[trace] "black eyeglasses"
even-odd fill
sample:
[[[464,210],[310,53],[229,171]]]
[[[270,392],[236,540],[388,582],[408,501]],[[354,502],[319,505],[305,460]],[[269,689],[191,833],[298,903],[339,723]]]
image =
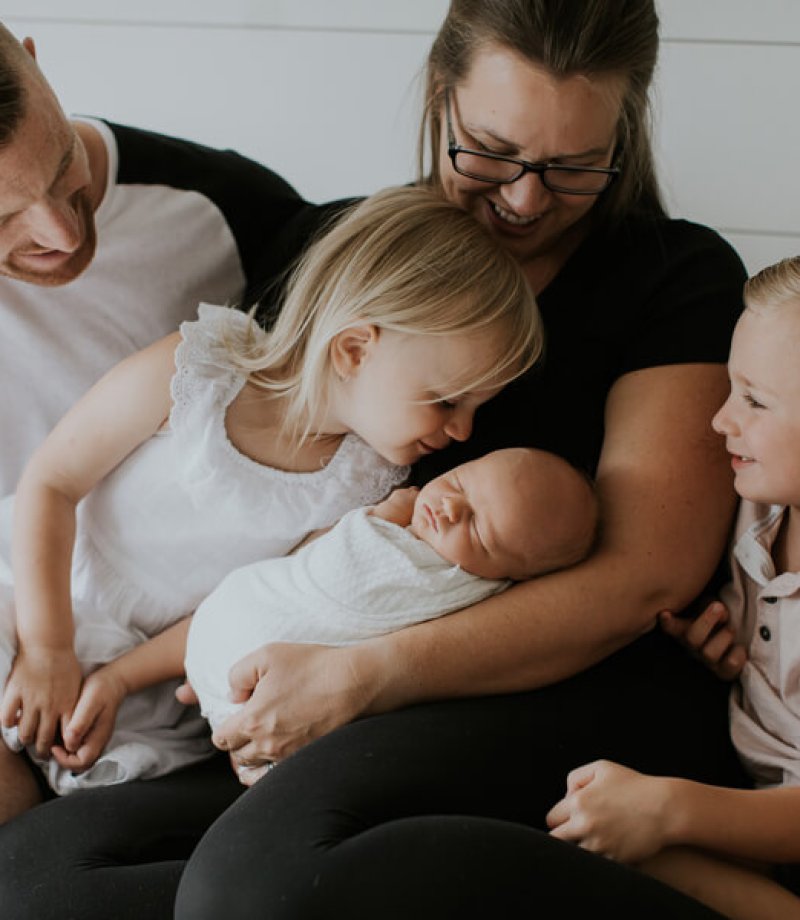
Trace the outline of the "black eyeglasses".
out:
[[[512,184],[528,172],[537,174],[545,187],[554,192],[577,195],[599,195],[608,188],[621,172],[620,167],[587,167],[545,162],[537,163],[497,154],[469,149],[457,144],[452,125],[449,87],[445,92],[445,107],[447,128],[448,154],[456,172],[468,178],[494,184]]]

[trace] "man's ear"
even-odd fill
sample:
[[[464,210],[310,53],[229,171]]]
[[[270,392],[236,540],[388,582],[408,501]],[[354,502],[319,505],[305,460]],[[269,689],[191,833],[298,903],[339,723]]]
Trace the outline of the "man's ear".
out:
[[[377,326],[370,324],[351,327],[342,331],[333,338],[330,347],[331,364],[334,372],[340,380],[345,380],[356,375],[364,364],[369,358],[378,340],[380,331]]]
[[[33,38],[29,36],[22,39],[21,44],[34,60],[36,60],[36,53],[35,44]]]

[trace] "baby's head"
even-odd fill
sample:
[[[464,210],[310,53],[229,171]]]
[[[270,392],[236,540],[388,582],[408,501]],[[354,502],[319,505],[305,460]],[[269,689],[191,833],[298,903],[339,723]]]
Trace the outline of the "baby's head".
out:
[[[731,389],[729,396],[712,421],[714,429],[725,437],[735,476],[735,488],[742,497],[759,502],[800,507],[800,256],[784,260],[761,271],[747,282],[744,289],[745,309],[734,331],[728,365]]]
[[[598,514],[596,497],[591,482],[566,461],[551,453],[527,448],[511,448],[496,451],[460,466],[434,479],[421,489],[415,501],[411,531],[451,563],[481,577],[523,580],[577,563],[589,553],[595,538]]]
[[[542,350],[543,332],[534,297],[517,262],[474,218],[427,187],[401,187],[384,190],[360,203],[311,246],[291,279],[287,296],[264,351],[242,356],[239,362],[263,386],[286,397],[287,432],[301,440],[312,432],[354,431],[392,462],[409,463],[428,450],[443,448],[453,435],[442,435],[443,426],[402,433],[406,442],[393,444],[391,433],[375,430],[375,421],[400,429],[398,417],[409,403],[444,406],[472,393],[488,397],[533,365]],[[385,372],[386,361],[394,361],[398,384]],[[402,378],[415,374],[421,378],[411,388]]]

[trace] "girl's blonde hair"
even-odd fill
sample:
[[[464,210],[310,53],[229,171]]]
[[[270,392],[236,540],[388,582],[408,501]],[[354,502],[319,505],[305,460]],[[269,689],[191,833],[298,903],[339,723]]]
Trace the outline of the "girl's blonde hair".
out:
[[[800,301],[800,256],[794,256],[782,260],[765,268],[746,281],[744,288],[744,300],[746,308],[755,309],[784,306],[790,300]]]
[[[400,334],[450,336],[492,331],[492,341],[500,340],[495,361],[488,361],[481,367],[467,368],[458,390],[447,398],[488,385],[504,385],[528,370],[541,355],[544,334],[535,299],[517,262],[475,219],[431,189],[404,186],[383,190],[360,203],[310,247],[291,275],[285,299],[274,326],[265,339],[232,344],[234,362],[259,385],[286,400],[285,433],[298,444],[311,433],[314,422],[324,416],[331,373],[330,345],[335,336],[349,328],[366,323]]]

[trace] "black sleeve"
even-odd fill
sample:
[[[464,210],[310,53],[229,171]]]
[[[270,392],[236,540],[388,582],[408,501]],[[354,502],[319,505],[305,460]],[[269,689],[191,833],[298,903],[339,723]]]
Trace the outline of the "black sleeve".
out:
[[[632,288],[640,287],[631,303],[639,306],[629,314],[630,330],[618,369],[619,375],[644,368],[672,364],[705,362],[726,363],[733,328],[743,308],[742,295],[746,272],[740,258],[730,245],[711,229],[684,221],[664,221],[649,235],[630,247],[631,258],[641,260],[631,273]]]
[[[125,126],[109,123],[121,150],[118,183],[166,185],[179,189],[200,192],[216,205],[224,216],[236,241],[249,290],[264,283],[265,270],[276,272],[276,263],[266,263],[265,252],[280,251],[282,235],[295,216],[310,208],[292,186],[272,170],[231,150],[219,150],[189,141]]]
[[[248,283],[243,305],[246,309],[258,303],[257,317],[260,323],[268,328],[274,322],[288,275],[295,264],[307,247],[337,221],[347,209],[360,199],[342,199],[320,205],[305,203],[291,217],[272,237],[264,240],[254,274]]]

